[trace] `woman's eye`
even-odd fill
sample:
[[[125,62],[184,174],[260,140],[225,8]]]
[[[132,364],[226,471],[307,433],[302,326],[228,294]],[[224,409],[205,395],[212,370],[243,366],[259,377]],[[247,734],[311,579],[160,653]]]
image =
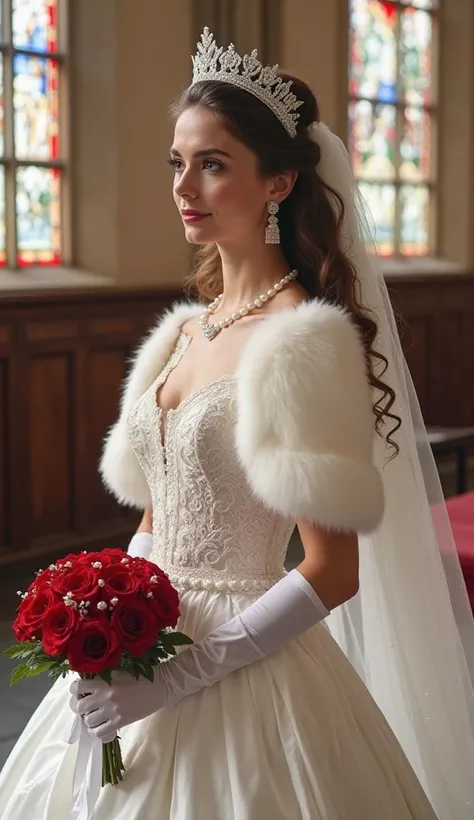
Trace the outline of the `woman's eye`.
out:
[[[210,159],[203,160],[202,168],[205,170],[215,172],[223,169],[223,167],[221,163],[215,160]],[[172,167],[175,172],[181,172],[184,168],[184,164],[182,160],[178,158],[171,157],[167,160],[169,165]]]
[[[206,159],[203,164],[203,166],[205,170],[214,171],[222,170],[222,166],[221,163],[215,160],[211,159]]]
[[[169,158],[168,160],[168,164],[176,171],[177,171],[181,170],[182,166],[182,161],[176,158]]]

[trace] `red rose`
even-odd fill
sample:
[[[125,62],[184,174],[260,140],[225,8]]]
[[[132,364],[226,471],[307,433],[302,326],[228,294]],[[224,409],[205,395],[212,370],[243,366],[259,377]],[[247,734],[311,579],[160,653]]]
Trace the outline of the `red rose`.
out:
[[[177,591],[171,584],[167,576],[162,578],[158,577],[156,581],[149,581],[142,583],[142,587],[146,602],[157,619],[160,625],[160,629],[167,627],[175,628],[180,615],[179,602],[179,596]]]
[[[134,595],[139,591],[142,579],[138,573],[131,571],[127,564],[111,564],[103,569],[100,574],[105,583],[103,590],[104,596],[108,599],[115,597]]]
[[[66,654],[72,670],[80,674],[97,674],[105,669],[117,667],[120,659],[122,649],[115,631],[105,619],[99,619],[81,622],[75,632],[71,635],[67,649]]]
[[[98,583],[99,578],[98,571],[83,564],[79,564],[78,566],[63,572],[56,572],[52,580],[52,589],[63,598],[68,592],[72,593],[73,600],[80,602],[82,600],[91,602],[90,607],[101,597],[101,589]]]
[[[45,653],[52,656],[56,656],[62,654],[66,651],[68,643],[72,635],[78,627],[80,619],[77,609],[72,606],[67,606],[63,603],[59,603],[48,610],[44,618],[42,639],[43,647]]]
[[[114,565],[122,563],[123,559],[127,559],[127,554],[124,550],[115,548],[105,549],[99,552],[93,553],[93,558],[94,562],[100,562],[104,568],[112,564]]]
[[[59,599],[50,588],[45,587],[35,594],[30,594],[23,600],[18,609],[16,618],[13,624],[13,630],[18,641],[22,642],[31,640],[34,636],[38,638],[41,634],[44,621],[47,611],[57,604]]]
[[[78,553],[70,553],[63,557],[62,557],[55,562],[55,567],[62,567],[66,565],[66,564],[70,564],[72,566],[68,568],[74,567],[87,561],[91,553],[83,552]]]
[[[143,654],[155,644],[158,636],[159,624],[154,614],[143,599],[127,597],[115,606],[111,621],[111,625],[115,628],[120,640],[122,647],[134,655],[139,656]]]
[[[75,554],[69,554],[54,562],[58,572],[62,573],[71,571],[82,566],[87,566],[91,564],[90,557],[91,553],[81,553]]]
[[[27,592],[34,594],[44,587],[49,586],[54,575],[54,570],[49,569],[39,571],[35,578],[27,588]]]
[[[169,580],[167,575],[162,571],[158,565],[141,557],[137,557],[130,559],[130,570],[139,574],[144,578],[149,579],[153,576]]]
[[[39,589],[46,585],[50,585],[55,579],[60,577],[65,573],[77,568],[83,565],[87,557],[84,553],[78,554],[69,554],[52,564],[44,570],[40,570],[28,590],[32,590],[34,588]]]

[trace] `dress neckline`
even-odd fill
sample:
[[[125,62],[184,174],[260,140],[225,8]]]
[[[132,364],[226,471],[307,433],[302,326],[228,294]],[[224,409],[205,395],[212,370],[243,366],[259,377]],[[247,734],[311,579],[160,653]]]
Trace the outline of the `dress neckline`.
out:
[[[165,383],[172,370],[178,365],[192,340],[192,337],[181,331],[177,338],[175,346],[167,362],[155,381],[153,387],[154,403],[159,416],[164,420],[170,415],[176,415],[181,412],[198,397],[209,391],[213,390],[218,386],[224,383],[231,383],[235,381],[237,377],[237,372],[224,374],[207,382],[191,391],[176,407],[165,410],[160,406],[157,400],[157,392]]]

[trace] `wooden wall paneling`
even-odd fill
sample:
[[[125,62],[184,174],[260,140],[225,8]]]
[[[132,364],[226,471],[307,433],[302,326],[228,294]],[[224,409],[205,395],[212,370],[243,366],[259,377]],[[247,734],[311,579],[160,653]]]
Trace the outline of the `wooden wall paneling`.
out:
[[[394,306],[405,319],[406,329],[402,337],[407,359],[421,403],[426,423],[431,425],[470,426],[474,424],[474,318],[473,314],[474,296],[474,275],[461,275],[411,276],[389,281]],[[423,337],[421,328],[424,324],[427,335]],[[407,342],[411,337],[413,343]]]
[[[73,378],[75,402],[73,409],[72,473],[73,492],[72,515],[72,520],[74,531],[79,534],[87,532],[89,527],[89,518],[87,484],[87,440],[86,417],[88,403],[90,399],[87,394],[86,382],[87,370],[87,342],[85,338],[84,325],[82,324],[80,329],[78,345],[75,352],[73,366]]]
[[[88,502],[88,513],[90,522],[94,524],[110,516],[117,516],[121,511],[110,493],[105,493],[98,470],[98,465],[105,435],[118,416],[121,384],[125,375],[130,349],[121,347],[112,349],[96,348],[88,352],[85,378],[86,392],[89,399],[84,420],[84,427],[86,438],[84,463]]]
[[[136,526],[139,513],[122,509],[103,488],[98,475],[98,465],[104,434],[118,414],[121,383],[133,350],[164,309],[180,295],[176,292],[158,293],[153,289],[95,289],[90,291],[46,291],[0,294],[0,466],[3,470],[0,480],[0,566],[18,562],[33,569],[43,564],[43,555],[51,559],[70,551],[125,544]],[[7,439],[10,453],[10,474],[5,477],[5,446]]]
[[[12,335],[12,327],[6,323],[0,323],[0,553],[12,548],[11,472],[11,444],[9,440],[10,420],[10,404],[11,394],[9,382]]]
[[[80,325],[70,305],[60,312],[40,305],[34,317],[29,315],[25,323],[25,343],[27,355],[29,394],[25,399],[28,415],[28,461],[31,517],[27,549],[31,549],[49,539],[62,537],[75,531],[75,507],[80,496],[80,487],[75,480],[75,452],[77,404],[77,385],[74,377],[76,360],[80,342]]]
[[[110,493],[104,491],[98,468],[105,435],[110,427],[116,420],[119,412],[122,383],[129,369],[133,352],[154,320],[154,315],[136,316],[132,314],[125,315],[122,306],[115,316],[89,321],[87,325],[87,352],[85,366],[84,390],[85,394],[84,430],[86,438],[85,444],[84,477],[87,490],[88,521],[94,526],[106,519],[125,519],[132,522],[129,526],[133,529],[136,524],[137,514],[121,508]]]
[[[73,372],[73,354],[69,351],[45,353],[31,357],[29,364],[28,384],[30,472],[31,522],[31,537],[33,544],[36,539],[52,535],[71,533],[74,528],[73,514],[74,492],[73,472],[74,410],[75,402]]]
[[[430,354],[433,332],[433,325],[432,316],[422,315],[404,326],[401,339],[404,352],[413,381],[417,388],[418,397],[422,411],[426,418],[429,414],[432,398],[431,388],[433,383],[432,358]]]
[[[462,419],[467,421],[474,426],[474,290],[473,292],[473,298],[467,302],[463,311],[463,322],[462,345],[458,363],[455,365],[458,372],[459,380],[459,390],[460,404],[462,407]]]
[[[10,491],[11,539],[12,543],[11,554],[13,558],[28,546],[30,537],[31,503],[30,492],[29,453],[28,397],[29,387],[28,382],[27,351],[24,330],[21,320],[12,314],[11,319],[12,334],[9,360],[7,433],[10,453]]]
[[[12,329],[10,325],[6,324],[0,324],[0,349],[8,350],[8,346],[12,341]]]
[[[8,432],[10,428],[9,407],[9,357],[0,355],[0,549],[7,549],[12,547],[10,489],[11,461],[11,452]]]
[[[464,311],[459,310],[447,312],[436,316],[436,332],[432,341],[431,350],[431,355],[435,368],[436,376],[434,380],[432,396],[432,405],[436,410],[437,423],[443,425],[463,426],[469,422],[465,400],[466,373],[463,366],[465,355],[467,315]]]
[[[26,329],[26,339],[27,343],[39,343],[43,342],[47,343],[56,341],[60,344],[66,340],[76,338],[78,334],[78,323],[74,320],[66,321],[50,319],[46,319],[43,321],[36,321],[28,322]]]
[[[111,318],[100,318],[91,320],[88,324],[87,329],[88,335],[92,337],[96,336],[102,338],[115,339],[118,337],[134,338],[135,332],[135,322],[133,318],[124,316],[122,317],[118,316]]]
[[[465,370],[466,388],[467,397],[466,398],[468,417],[474,421],[474,305],[471,305],[471,309],[469,315],[466,354],[466,366]],[[470,383],[471,389],[468,386]]]

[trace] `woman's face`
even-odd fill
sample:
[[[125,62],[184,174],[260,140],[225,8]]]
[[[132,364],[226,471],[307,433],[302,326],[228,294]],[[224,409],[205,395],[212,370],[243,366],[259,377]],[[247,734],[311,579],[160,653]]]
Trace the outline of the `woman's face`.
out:
[[[226,130],[217,116],[206,108],[197,106],[187,109],[181,114],[176,123],[173,145],[170,151],[170,163],[174,169],[173,195],[176,205],[182,216],[186,238],[192,244],[216,243],[222,247],[251,242],[260,238],[262,242],[267,218],[267,204],[272,198],[273,180],[261,178],[257,170],[257,159],[253,152]]]

